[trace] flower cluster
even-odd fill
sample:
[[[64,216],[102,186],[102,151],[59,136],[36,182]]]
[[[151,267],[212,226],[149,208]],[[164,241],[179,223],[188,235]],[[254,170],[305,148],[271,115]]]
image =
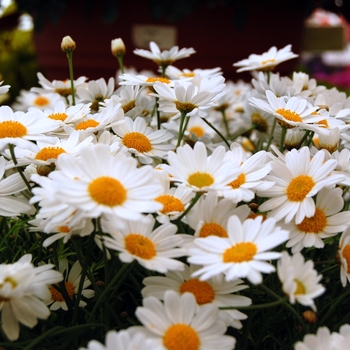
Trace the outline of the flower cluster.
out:
[[[0,212],[1,216],[0,307],[4,335],[0,345],[7,347],[17,341],[18,346],[49,348],[52,341],[61,348],[84,349],[163,349],[174,350],[278,348],[283,344],[294,349],[345,349],[349,336],[346,300],[350,278],[350,150],[350,97],[334,88],[329,90],[303,72],[295,72],[289,77],[272,72],[280,62],[297,57],[288,45],[279,51],[275,46],[261,55],[253,54],[234,65],[241,71],[254,71],[251,83],[226,81],[220,68],[181,70],[174,65],[176,61],[195,53],[194,49],[174,47],[162,52],[155,42],[150,42],[150,51],[138,48],[134,53],[155,62],[158,73],[124,68],[125,46],[121,39],[114,39],[110,47],[120,66],[117,78],[89,80],[85,77],[74,78],[71,70],[69,81],[50,81],[38,72],[39,87],[22,92],[13,106],[0,106]],[[74,50],[80,46],[67,36],[62,43],[71,69]]]

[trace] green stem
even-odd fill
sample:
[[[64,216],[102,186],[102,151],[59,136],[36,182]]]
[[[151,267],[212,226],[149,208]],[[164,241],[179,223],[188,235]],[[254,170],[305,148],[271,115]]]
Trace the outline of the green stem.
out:
[[[301,148],[301,147],[311,131],[307,130],[306,131],[304,135],[300,141],[297,147],[297,149]]]
[[[162,78],[165,78],[166,74],[167,65],[163,65],[161,66],[162,72]]]
[[[229,310],[233,309],[242,310],[251,310],[264,309],[277,306],[286,302],[287,299],[285,298],[281,298],[277,300],[272,302],[261,304],[259,304],[241,307],[242,306],[232,307],[219,307],[220,310]]]
[[[262,284],[260,284],[259,287],[260,287],[268,294],[278,300],[279,300],[283,299],[282,306],[284,307],[293,313],[301,327],[305,330],[305,325],[301,317],[297,311],[292,307],[286,299],[281,298],[281,297],[266,286]]]
[[[257,127],[254,125],[252,125],[249,129],[239,132],[235,134],[231,137],[231,141],[233,141],[238,137],[250,131],[255,129]]]
[[[18,163],[15,154],[14,149],[14,145],[12,144],[8,144],[9,149],[11,156],[12,159],[17,171],[21,177],[28,189],[31,194],[32,194],[32,189],[28,181],[21,168],[16,166]]]
[[[160,114],[159,107],[158,103],[159,99],[158,97],[155,97],[156,101],[155,105],[157,117],[157,127],[159,131],[161,129],[161,125]]]
[[[273,135],[275,130],[276,124],[276,120],[277,122],[276,118],[274,118],[270,133],[268,141],[268,143],[265,150],[268,151],[269,151],[270,146],[274,137],[274,135]]]
[[[76,330],[80,333],[82,331],[84,331],[88,329],[99,328],[104,328],[104,324],[96,324],[93,323],[89,324],[84,324],[66,328],[67,327],[58,326],[50,329],[33,340],[29,345],[24,348],[24,350],[29,350],[33,348],[43,340],[48,337],[51,336],[55,336],[62,335],[66,333],[70,334]]]
[[[226,130],[227,138],[230,139],[230,134],[229,127],[226,115],[225,110],[223,110],[222,109],[221,114],[222,112],[223,122]]]
[[[74,81],[73,68],[73,64],[72,60],[73,52],[68,50],[67,55],[69,67],[69,71],[71,86],[72,104],[74,107],[75,103],[75,94]]]
[[[173,221],[181,221],[182,218],[189,212],[199,199],[202,196],[203,192],[197,192],[192,200],[190,204],[182,214],[175,220]]]
[[[117,57],[121,73],[124,74],[124,73],[125,69],[124,71],[123,59],[123,55],[118,55]]]
[[[218,129],[217,129],[207,120],[205,119],[207,118],[201,117],[201,119],[217,133],[225,143],[228,147],[230,150],[230,145],[227,140],[221,133]]]
[[[287,130],[287,128],[286,127],[282,127],[282,131],[281,136],[279,149],[282,154],[283,152],[284,146],[284,142]]]
[[[120,270],[118,272],[100,295],[94,306],[92,310],[89,318],[88,323],[92,321],[93,317],[98,309],[98,308],[100,304],[108,294],[110,290],[114,285],[118,280],[118,282],[114,289],[113,294],[116,295],[117,291],[121,284],[131,271],[137,263],[137,260],[135,260],[130,264],[124,264]]]
[[[96,226],[92,234],[90,235],[88,243],[88,248],[82,267],[81,277],[80,280],[78,290],[75,301],[73,317],[72,321],[72,325],[75,326],[77,322],[78,315],[79,309],[79,304],[82,292],[83,286],[87,272],[88,268],[88,264],[94,245],[95,244],[94,239],[96,232]],[[80,251],[79,247],[77,251]]]
[[[183,111],[182,111],[180,116],[180,120],[179,131],[178,139],[176,147],[177,149],[180,146],[181,142],[184,132],[184,130],[183,130],[185,118],[187,113]]]

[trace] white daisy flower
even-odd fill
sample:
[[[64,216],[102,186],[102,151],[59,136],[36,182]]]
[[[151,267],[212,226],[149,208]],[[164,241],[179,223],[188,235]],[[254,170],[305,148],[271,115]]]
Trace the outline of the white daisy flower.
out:
[[[12,104],[13,110],[26,112],[30,108],[36,108],[42,110],[44,110],[48,108],[52,109],[55,104],[59,101],[63,101],[63,97],[56,93],[37,94],[39,93],[21,90],[19,95],[16,99],[16,102]]]
[[[162,350],[165,348],[162,346],[157,344],[155,340],[147,337],[144,333],[140,332],[134,332],[135,334],[127,330],[122,330],[118,332],[113,330],[106,333],[105,346],[96,340],[92,340],[87,344],[87,348],[80,347],[79,350],[143,350]]]
[[[173,138],[172,134],[165,130],[158,130],[154,131],[151,127],[147,126],[145,121],[142,117],[138,117],[133,121],[130,117],[125,117],[125,122],[111,128],[121,139],[121,144],[123,145],[138,158],[141,163],[145,164],[149,164],[153,162],[153,158],[158,158],[163,159],[169,151],[175,148],[169,141]]]
[[[78,293],[79,285],[80,284],[82,268],[78,260],[73,264],[68,274],[69,267],[67,258],[64,258],[59,261],[59,266],[58,270],[65,276],[64,285],[66,292],[68,296],[73,303],[74,295]],[[68,307],[64,295],[65,293],[59,290],[64,287],[56,283],[55,286],[51,285],[49,289],[51,293],[51,299],[46,303],[50,306],[50,310],[54,311],[60,309],[67,311]],[[95,291],[91,289],[86,289],[91,285],[91,281],[86,277],[85,278],[81,295],[89,299],[94,297]],[[81,300],[80,299],[79,304],[80,307],[84,307],[87,305],[85,301]]]
[[[182,243],[182,238],[178,235],[176,235],[177,229],[176,225],[170,223],[161,225],[154,229],[155,219],[150,215],[138,220],[128,221],[124,221],[124,227],[118,228],[112,221],[104,220],[102,223],[103,231],[109,233],[112,237],[104,237],[104,244],[109,248],[119,252],[118,256],[121,261],[127,263],[137,260],[139,264],[149,270],[164,273],[170,270],[181,270],[185,267],[183,263],[174,259],[185,255],[185,250],[178,248]]]
[[[161,193],[161,187],[157,182],[153,168],[146,166],[137,169],[137,161],[118,152],[116,156],[111,155],[109,145],[97,144],[93,146],[83,148],[80,152],[80,159],[75,158],[67,154],[61,154],[57,161],[57,170],[50,173],[47,180],[34,174],[31,179],[41,185],[41,189],[33,189],[34,196],[32,202],[43,200],[38,204],[48,211],[49,207],[44,208],[46,204],[52,204],[47,199],[45,192],[54,193],[57,206],[71,207],[71,211],[79,210],[82,217],[96,218],[106,214],[125,219],[140,219],[141,213],[154,212],[161,208],[161,204],[154,201],[155,197]]]
[[[223,275],[216,276],[206,281],[201,281],[196,278],[192,278],[190,275],[200,267],[192,265],[188,266],[186,264],[183,272],[168,272],[165,277],[159,276],[146,277],[143,281],[144,287],[141,291],[143,297],[153,296],[163,301],[166,290],[172,290],[181,295],[187,292],[192,293],[195,297],[198,305],[202,305],[211,303],[219,307],[226,307],[249,306],[251,303],[251,299],[244,296],[232,294],[233,293],[246,289],[248,285],[242,285],[243,281],[239,279],[229,282],[224,281]],[[219,318],[223,320],[228,326],[232,326],[239,329],[243,327],[240,321],[248,317],[240,311],[232,309],[233,310],[219,310]]]
[[[77,93],[76,97],[77,97],[78,102],[83,103],[87,103],[92,102],[91,108],[94,112],[99,110],[99,103],[109,98],[113,95],[115,88],[115,80],[112,76],[111,79],[110,77],[107,84],[106,81],[103,77],[97,80],[92,80],[82,86],[81,86],[76,89]]]
[[[194,192],[186,188],[182,187],[170,187],[170,179],[168,175],[165,171],[159,170],[155,173],[159,176],[159,181],[163,187],[163,193],[159,196],[154,199],[157,202],[161,203],[164,207],[157,212],[157,221],[164,224],[170,222],[170,220],[176,220],[185,210],[191,200],[194,196]]]
[[[179,50],[178,46],[174,46],[169,50],[160,51],[159,47],[155,42],[151,41],[149,45],[150,45],[150,51],[142,49],[136,49],[132,52],[137,55],[154,61],[157,65],[166,67],[170,65],[176,61],[180,59],[185,58],[196,52],[193,48],[183,48]]]
[[[212,77],[220,75],[222,75],[222,72],[220,67],[218,67],[210,69],[201,69],[197,68],[193,70],[185,69],[187,68],[183,69],[182,70],[174,66],[170,65],[169,65],[166,70],[166,74],[169,78],[174,80],[181,79],[192,78],[196,75],[200,75],[203,77]]]
[[[222,145],[217,147],[210,156],[208,156],[205,144],[201,142],[197,142],[193,149],[187,144],[181,147],[178,147],[176,153],[171,151],[168,154],[168,161],[169,165],[163,163],[162,168],[171,175],[173,181],[187,187],[196,192],[205,192],[211,190],[224,190],[228,188],[227,184],[234,180],[239,171],[237,170],[232,170],[232,163],[228,161],[225,161],[225,149]]]
[[[31,254],[26,254],[13,264],[0,264],[0,305],[2,329],[9,340],[13,341],[18,339],[20,331],[20,323],[32,329],[37,323],[39,319],[46,319],[50,316],[50,312],[45,303],[50,296],[49,285],[60,281],[64,278],[60,272],[51,270],[55,266],[48,264],[35,268],[31,262],[32,258]]]
[[[139,74],[136,75],[131,73],[126,73],[119,76],[120,81],[118,85],[124,86],[124,85],[128,86],[129,85],[133,86],[146,87],[152,88],[155,83],[159,83],[166,84],[170,86],[174,86],[174,82],[171,80],[167,78],[155,76],[150,76]]]
[[[316,204],[315,214],[308,218],[306,216],[300,224],[291,223],[283,227],[290,232],[290,240],[287,242],[286,247],[291,248],[293,253],[299,252],[304,248],[312,247],[323,248],[325,244],[324,244],[323,239],[334,236],[338,233],[344,231],[349,226],[350,220],[350,212],[348,211],[341,212],[344,206],[343,193],[342,188],[323,188],[317,195],[316,200]]]
[[[14,173],[4,178],[6,163],[7,163],[4,157],[0,157],[0,215],[6,217],[10,217],[17,216],[21,214],[27,213],[33,209],[33,208],[29,203],[27,199],[21,197],[15,196],[28,189],[20,175],[18,173]]]
[[[217,100],[223,95],[225,94],[224,87],[225,89],[224,79],[222,76],[218,76],[210,78],[203,78],[197,74],[191,81],[184,81],[180,80],[174,82],[174,88],[166,84],[158,83],[154,84],[153,88],[157,94],[151,94],[159,98],[159,110],[163,112],[177,114],[174,116],[179,116],[181,112],[185,112],[188,117],[197,114],[204,118],[207,114],[205,110],[215,105]]]
[[[39,72],[37,74],[39,81],[38,81],[42,88],[36,87],[31,88],[31,91],[41,94],[43,94],[55,92],[64,97],[68,97],[71,93],[71,83],[70,79],[64,80],[53,80],[52,82],[45,78],[43,74]],[[74,81],[74,86],[75,90],[80,87],[84,85],[87,78],[83,76],[75,80]]]
[[[214,236],[210,236],[205,238],[197,238],[193,241],[197,248],[190,248],[189,253],[188,262],[199,265],[205,265],[191,275],[194,277],[198,277],[203,281],[220,274],[224,272],[226,281],[232,281],[238,278],[246,278],[252,283],[257,284],[262,282],[262,277],[261,273],[270,273],[275,271],[275,267],[265,261],[280,258],[280,253],[269,251],[287,240],[289,235],[288,231],[282,230],[278,227],[275,227],[275,220],[271,218],[262,222],[262,217],[258,216],[254,219],[246,219],[242,224],[238,216],[231,216],[228,221],[228,238],[222,238]]]
[[[326,289],[318,282],[322,279],[322,275],[318,275],[316,269],[315,271],[313,261],[309,260],[305,262],[302,254],[298,253],[291,256],[285,251],[282,251],[280,259],[277,264],[277,273],[282,285],[283,292],[289,297],[289,302],[293,304],[297,302],[305,306],[309,306],[316,312],[316,307],[313,299],[321,295]]]
[[[268,102],[254,97],[250,97],[249,100],[253,105],[275,116],[280,125],[287,128],[299,127],[303,129],[307,129],[312,131],[316,131],[316,128],[311,125],[324,119],[323,116],[314,113],[319,107],[311,105],[306,99],[294,96],[289,98],[285,96],[283,97],[278,97],[271,91],[267,89],[266,94]]]
[[[299,341],[294,345],[294,350],[347,350],[349,346],[349,336],[344,336],[336,332],[331,333],[327,327],[320,327],[315,335],[313,334],[306,334],[303,339],[303,341]],[[343,326],[342,325],[341,330]]]
[[[217,193],[214,191],[210,191],[206,196],[202,196],[186,216],[186,221],[189,226],[195,230],[194,237],[200,237],[204,238],[209,236],[228,237],[227,226],[228,220],[230,216],[234,215],[238,216],[241,221],[243,221],[248,217],[250,210],[247,205],[236,206],[236,203],[228,199],[219,199]]]
[[[67,153],[76,156],[82,148],[87,146],[92,143],[94,137],[90,136],[82,137],[82,131],[75,131],[66,139],[60,139],[56,137],[48,138],[47,142],[38,140],[36,144],[32,143],[31,147],[24,148],[18,147],[15,148],[15,154],[19,165],[23,165],[34,164],[38,166],[42,166],[47,165],[54,166],[60,154]]]
[[[238,72],[256,70],[274,70],[275,66],[285,61],[298,57],[299,56],[291,51],[291,46],[290,44],[279,50],[274,46],[267,51],[260,55],[254,54],[249,55],[249,57],[238,62],[232,65],[236,67],[241,67],[236,71]]]
[[[0,95],[4,95],[5,94],[9,91],[10,87],[10,85],[5,85],[1,86],[0,85]],[[5,81],[1,81],[0,84],[1,85],[3,85],[1,84]]]
[[[340,276],[341,282],[343,287],[345,287],[348,281],[350,282],[350,226],[348,226],[344,231],[341,236],[339,242],[338,253],[338,257],[340,264]]]
[[[143,307],[138,307],[135,313],[137,317],[147,330],[147,334],[155,338],[159,345],[163,345],[163,348],[170,350],[196,349],[201,350],[209,349],[232,350],[235,344],[235,338],[225,335],[226,327],[225,323],[218,318],[218,307],[212,304],[198,306],[195,298],[192,293],[185,293],[180,296],[174,291],[170,290],[165,292],[164,297],[164,303],[151,296],[143,299]]]
[[[237,143],[232,143],[230,151],[226,153],[226,157],[231,160],[234,165],[235,169],[239,170],[239,173],[234,180],[228,184],[229,190],[221,192],[218,194],[230,199],[237,203],[242,201],[249,202],[255,197],[255,192],[258,190],[266,190],[270,188],[274,185],[274,182],[264,180],[265,176],[269,173],[271,167],[269,163],[267,163],[267,153],[264,151],[259,151],[248,158],[242,146]]]
[[[8,144],[12,144],[24,147],[27,147],[30,141],[35,141],[47,138],[43,134],[54,130],[58,127],[55,122],[44,117],[43,113],[32,110],[26,113],[20,111],[14,112],[9,106],[0,106],[0,149],[5,148]]]
[[[296,224],[300,224],[306,217],[312,217],[315,213],[316,207],[312,197],[318,193],[322,188],[332,186],[342,181],[344,176],[333,172],[337,163],[335,160],[329,159],[325,161],[325,152],[319,151],[311,158],[309,147],[304,147],[299,150],[293,149],[285,155],[285,161],[277,159],[271,162],[272,172],[266,176],[266,180],[270,180],[275,182],[274,186],[268,190],[258,191],[258,196],[270,198],[259,206],[259,211],[264,212],[269,211],[268,216],[273,217],[278,221],[285,217],[286,224],[294,219]]]

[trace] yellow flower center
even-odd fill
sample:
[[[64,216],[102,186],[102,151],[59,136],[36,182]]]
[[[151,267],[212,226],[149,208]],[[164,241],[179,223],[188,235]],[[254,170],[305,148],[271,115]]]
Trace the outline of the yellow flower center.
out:
[[[180,111],[180,112],[189,113],[194,109],[198,107],[194,104],[188,102],[184,102],[176,101],[175,102],[176,109]]]
[[[257,247],[254,243],[248,242],[240,242],[242,243],[238,243],[230,248],[226,249],[226,250],[223,255],[223,261],[226,263],[235,262],[233,263],[238,263],[252,260],[257,251]]]
[[[195,75],[195,73],[193,72],[189,72],[185,73],[182,73],[181,76],[186,77],[194,77]]]
[[[196,298],[198,304],[201,305],[208,303],[210,303],[214,300],[215,294],[214,290],[211,285],[207,282],[203,281],[199,281],[198,279],[191,279],[186,281],[181,285],[180,289],[180,293],[182,294],[186,292],[189,292],[193,294]]]
[[[50,101],[49,100],[49,99],[43,96],[39,96],[33,101],[34,105],[42,107],[48,105]]]
[[[305,294],[306,290],[305,286],[298,280],[296,279],[294,279],[294,281],[296,284],[296,289],[294,293],[295,294]]]
[[[186,324],[174,324],[168,328],[164,335],[163,339],[163,343],[167,350],[198,350],[200,346],[200,339],[196,331],[190,326]]]
[[[230,186],[234,189],[236,189],[240,187],[240,186],[246,182],[246,177],[244,173],[242,173],[237,177],[238,178],[228,184],[228,186]]]
[[[248,139],[245,139],[244,141],[243,139],[242,146],[246,152],[253,152],[255,148],[254,144]]]
[[[88,128],[93,128],[99,125],[100,123],[95,120],[91,119],[87,119],[89,120],[86,120],[77,124],[76,126],[76,130],[86,130]]]
[[[108,206],[112,207],[120,205],[125,201],[127,196],[127,192],[123,185],[117,180],[111,177],[106,176],[102,176],[93,180],[88,187],[88,191],[92,199],[99,204]]]
[[[16,280],[13,278],[9,276],[4,279],[3,283],[0,284],[0,288],[3,288],[4,286],[4,284],[10,284],[13,290],[14,289],[16,288],[18,284]]]
[[[195,186],[199,188],[201,188],[212,185],[214,183],[214,179],[213,178],[210,174],[206,173],[197,172],[192,174],[188,177],[188,183],[193,186]]]
[[[0,138],[20,138],[26,135],[27,135],[27,128],[22,124],[16,121],[9,121],[11,120],[7,121],[0,122]]]
[[[315,183],[311,177],[307,175],[300,175],[292,179],[287,188],[286,193],[289,201],[298,202],[304,200],[307,195],[312,189],[314,187]]]
[[[68,97],[70,95],[71,95],[72,90],[70,89],[72,88],[56,88],[55,91],[57,93],[61,95],[61,96]]]
[[[60,292],[52,286],[49,287],[51,294],[53,301],[64,302],[65,300],[61,292]],[[74,291],[74,286],[71,282],[67,281],[65,281],[65,287],[68,295],[70,299],[73,299]],[[60,287],[61,288],[57,282],[56,286]]]
[[[348,243],[344,248],[342,252],[342,255],[345,260],[346,260],[347,264],[347,273],[350,273],[350,246]]]
[[[194,126],[190,128],[189,127],[189,132],[195,133],[194,134],[198,137],[200,137],[204,135],[205,133],[204,129],[202,127],[198,126]]]
[[[49,146],[51,147],[46,147],[42,149],[36,154],[35,159],[40,160],[46,161],[49,159],[57,159],[59,155],[66,152],[63,148],[59,147],[53,147]]]
[[[309,218],[305,217],[303,221],[299,224],[297,226],[299,230],[308,233],[318,233],[323,232],[324,229],[327,225],[327,218],[324,212],[318,208],[316,208],[314,216]]]
[[[321,120],[316,123],[317,124],[321,127],[325,128],[329,128],[329,125],[326,119],[322,120]]]
[[[156,251],[154,243],[148,238],[140,234],[129,234],[124,238],[125,248],[131,254],[146,260],[151,259],[155,256],[156,256]]]
[[[64,233],[65,234],[70,232],[71,231],[69,227],[67,226],[58,226],[57,229],[60,233]]]
[[[276,109],[276,114],[277,113],[283,116],[286,120],[296,122],[302,122],[302,120],[301,116],[297,113],[293,112],[289,110],[286,110],[282,108],[277,110]]]
[[[154,200],[163,204],[163,208],[160,212],[164,214],[167,214],[171,212],[183,212],[185,209],[184,204],[177,198],[171,195],[161,195]]]
[[[138,152],[142,153],[149,152],[152,150],[152,146],[150,141],[149,140],[144,134],[137,132],[131,132],[127,134],[126,134],[122,139],[123,144],[128,148],[132,148],[137,150]]]
[[[274,63],[275,61],[275,59],[267,59],[269,60],[265,60],[261,62],[263,66],[264,65],[271,63]]]
[[[125,113],[126,113],[135,107],[136,103],[135,100],[133,100],[122,106],[122,108],[124,112]]]
[[[65,121],[65,120],[68,116],[67,114],[63,113],[56,113],[48,115],[48,118],[55,120]]]
[[[255,113],[251,115],[251,119],[252,123],[258,131],[265,133],[268,131],[268,124],[266,120],[258,113]]]
[[[199,237],[215,236],[223,238],[228,237],[227,231],[220,225],[216,223],[212,222],[210,223],[205,223],[201,228],[199,233]]]
[[[170,80],[166,78],[158,77],[149,77],[146,81],[146,82],[157,83],[155,82],[160,82],[168,84],[170,83]]]

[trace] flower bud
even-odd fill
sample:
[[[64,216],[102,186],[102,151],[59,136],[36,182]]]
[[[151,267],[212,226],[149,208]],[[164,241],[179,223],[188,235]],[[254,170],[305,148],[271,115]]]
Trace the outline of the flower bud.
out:
[[[70,36],[65,36],[62,40],[61,44],[61,48],[63,52],[71,52],[75,50],[76,46],[76,44]]]
[[[118,39],[113,39],[111,42],[111,49],[112,53],[115,57],[122,56],[125,54],[126,50],[125,45],[122,39],[120,38],[116,38]]]

